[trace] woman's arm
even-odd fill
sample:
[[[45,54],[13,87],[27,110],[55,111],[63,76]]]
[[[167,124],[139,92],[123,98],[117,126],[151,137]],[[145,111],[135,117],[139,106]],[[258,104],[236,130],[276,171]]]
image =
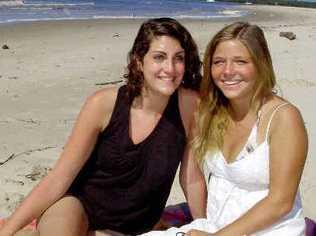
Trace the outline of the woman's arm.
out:
[[[112,88],[110,89],[104,89],[97,92],[88,98],[81,111],[74,126],[73,130],[63,151],[55,166],[31,192],[22,203],[17,210],[13,213],[0,231],[0,235],[12,235],[35,218],[39,217],[46,209],[63,196],[89,157],[92,151],[100,132],[107,123],[111,115],[115,101],[117,90]]]
[[[307,153],[307,148],[308,144],[307,135],[302,118],[299,111],[293,106],[285,106],[278,111],[275,115],[272,122],[270,132],[270,179],[269,192],[267,196],[259,202],[241,217],[231,224],[221,230],[213,235],[248,235],[264,229],[276,222],[291,211],[296,195],[304,166]]]
[[[180,183],[187,201],[191,212],[191,214],[194,219],[201,218],[206,218],[206,206],[207,190],[205,180],[202,172],[195,158],[189,145],[187,145],[183,159],[180,169]]]
[[[184,90],[179,94],[183,96],[180,100],[180,109],[183,121],[186,127],[187,139],[187,143],[183,158],[181,163],[180,170],[180,184],[183,190],[185,196],[187,200],[192,215],[194,219],[199,218],[204,218],[206,215],[206,199],[207,191],[205,182],[203,174],[196,159],[193,154],[191,146],[191,143],[194,137],[196,130],[196,119],[199,97],[197,93],[189,90]]]

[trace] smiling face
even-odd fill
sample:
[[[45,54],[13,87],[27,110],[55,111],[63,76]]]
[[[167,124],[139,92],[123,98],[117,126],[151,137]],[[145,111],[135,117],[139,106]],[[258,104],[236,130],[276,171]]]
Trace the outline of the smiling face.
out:
[[[236,100],[251,100],[253,96],[255,90],[255,86],[257,75],[257,71],[250,54],[246,47],[238,40],[228,40],[222,42],[218,44],[212,58],[211,72],[215,85],[221,90],[225,97],[231,101]]]
[[[178,88],[182,81],[185,70],[185,52],[178,41],[172,37],[166,36],[161,36],[153,39],[151,43],[148,52],[144,55],[143,62],[139,64],[144,76],[144,84],[143,88],[148,92],[158,93],[159,95],[169,96]]]

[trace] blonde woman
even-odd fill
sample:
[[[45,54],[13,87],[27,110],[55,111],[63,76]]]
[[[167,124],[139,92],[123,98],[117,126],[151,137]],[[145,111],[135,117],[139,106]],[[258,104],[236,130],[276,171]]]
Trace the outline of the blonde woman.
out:
[[[258,26],[247,23],[238,22],[227,26],[217,33],[208,45],[204,60],[204,75],[201,86],[201,101],[193,150],[187,155],[181,172],[183,186],[190,205],[190,196],[198,194],[195,189],[188,187],[202,178],[201,172],[196,163],[200,161],[208,187],[208,191],[206,215],[206,219],[197,219],[190,224],[178,229],[174,228],[164,232],[153,232],[153,234],[161,234],[174,235],[184,233],[188,235],[274,235],[280,235],[293,236],[304,235],[305,225],[298,188],[307,153],[307,135],[301,115],[296,107],[274,93],[275,79],[271,58],[263,32]]]

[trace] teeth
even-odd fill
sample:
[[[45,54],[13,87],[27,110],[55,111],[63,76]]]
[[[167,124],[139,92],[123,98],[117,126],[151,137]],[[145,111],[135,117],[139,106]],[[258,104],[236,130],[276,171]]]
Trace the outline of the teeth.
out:
[[[241,81],[223,81],[224,84],[229,85],[235,85],[239,83]]]
[[[173,81],[173,78],[167,77],[160,77],[159,79],[166,81]]]

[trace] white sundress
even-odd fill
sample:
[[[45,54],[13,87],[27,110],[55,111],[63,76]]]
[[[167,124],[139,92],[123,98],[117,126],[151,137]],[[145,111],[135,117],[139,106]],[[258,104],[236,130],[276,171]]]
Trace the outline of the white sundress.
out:
[[[205,231],[210,233],[214,233],[237,219],[250,209],[258,202],[268,195],[269,187],[269,151],[268,134],[270,127],[271,121],[277,110],[288,103],[283,103],[274,110],[269,120],[264,140],[261,144],[257,145],[257,138],[258,120],[255,124],[244,147],[234,162],[227,163],[221,151],[206,155],[204,166],[204,172],[207,179],[209,179],[208,187],[207,210],[207,219],[197,219],[190,223],[179,228],[174,227],[164,231],[152,231],[143,235],[158,235],[175,236],[177,232],[186,232],[191,229],[195,229]],[[252,234],[258,236],[303,236],[305,232],[305,223],[302,211],[300,195],[298,191],[293,208],[290,213],[274,224],[262,231]]]

